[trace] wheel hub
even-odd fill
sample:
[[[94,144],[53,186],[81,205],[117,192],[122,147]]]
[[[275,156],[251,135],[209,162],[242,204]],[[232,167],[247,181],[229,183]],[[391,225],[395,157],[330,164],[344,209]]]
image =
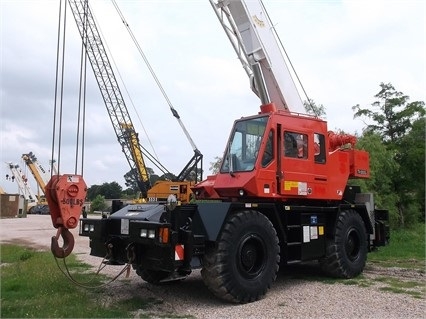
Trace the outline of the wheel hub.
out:
[[[247,278],[254,278],[260,274],[264,267],[266,262],[265,246],[261,239],[256,236],[248,236],[243,240],[239,246],[238,257],[238,267],[242,275]]]
[[[348,258],[352,261],[356,260],[358,257],[360,249],[360,240],[357,231],[352,229],[348,233],[347,239],[345,245],[346,255],[347,253]]]

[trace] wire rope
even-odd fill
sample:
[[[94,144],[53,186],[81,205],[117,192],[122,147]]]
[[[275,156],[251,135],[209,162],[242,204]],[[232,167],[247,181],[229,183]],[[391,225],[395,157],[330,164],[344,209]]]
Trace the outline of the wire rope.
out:
[[[58,91],[59,75],[60,53],[61,26],[62,18],[62,0],[60,0],[59,5],[59,14],[57,34],[58,34],[57,42],[56,57],[55,79],[54,102],[54,112],[52,132],[51,160],[50,161],[52,166],[51,173],[51,178],[53,175],[53,164],[55,152],[56,122],[56,117],[58,105],[57,106],[58,100]],[[59,175],[59,162],[57,167]]]
[[[117,64],[112,54],[112,52],[108,45],[106,38],[102,32],[99,22],[96,18],[95,14],[92,11],[92,15],[96,23],[99,32],[102,38],[107,51],[108,51],[108,55],[112,61],[112,62],[119,77],[132,107],[135,113],[147,139],[148,143],[150,146],[155,156],[153,157],[159,162],[160,162],[157,154],[151,140],[138,112],[136,107],[131,97],[126,85],[120,72]]]

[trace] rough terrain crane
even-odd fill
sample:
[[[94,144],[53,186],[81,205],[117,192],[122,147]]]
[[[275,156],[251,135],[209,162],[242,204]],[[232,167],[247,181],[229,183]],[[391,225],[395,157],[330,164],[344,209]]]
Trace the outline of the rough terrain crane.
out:
[[[38,197],[39,201],[39,205],[38,210],[43,212],[45,214],[49,214],[49,208],[45,198],[45,188],[47,184],[50,179],[50,175],[48,171],[44,168],[38,160],[34,153],[30,152],[28,153],[22,154],[22,159],[25,163],[32,174],[38,186],[38,189],[42,191],[42,196],[40,193]],[[34,213],[32,209],[30,213]]]
[[[218,297],[231,302],[240,303],[252,302],[264,296],[275,280],[279,267],[316,260],[324,272],[334,277],[353,278],[364,270],[368,251],[385,244],[389,241],[388,212],[375,207],[373,194],[361,193],[359,187],[349,186],[349,179],[370,177],[369,156],[367,152],[355,149],[355,136],[336,134],[328,131],[326,122],[318,118],[290,111],[302,104],[294,94],[293,89],[277,79],[282,78],[288,83],[293,80],[276,50],[278,45],[271,22],[261,1],[210,1],[226,33],[233,36],[232,45],[241,52],[247,72],[253,80],[253,87],[261,100],[260,113],[235,120],[225,151],[219,173],[196,185],[193,189],[196,199],[195,203],[179,205],[173,195],[165,205],[159,203],[141,207],[134,206],[119,210],[105,219],[81,219],[80,235],[90,237],[91,255],[105,258],[112,264],[131,264],[141,278],[153,284],[186,278],[193,269],[201,268],[202,277],[207,287]],[[68,186],[80,190],[84,184],[77,181]]]

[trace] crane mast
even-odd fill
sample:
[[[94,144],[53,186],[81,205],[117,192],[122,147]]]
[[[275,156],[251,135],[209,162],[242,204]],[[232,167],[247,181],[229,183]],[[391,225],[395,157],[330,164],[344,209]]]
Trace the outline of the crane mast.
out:
[[[131,172],[137,172],[134,176],[143,197],[147,198],[147,191],[150,187],[150,182],[143,156],[143,150],[147,151],[141,146],[123,97],[96,24],[87,1],[68,0],[70,6],[87,54],[102,96],[119,143],[131,168]],[[160,164],[163,169],[165,168]]]
[[[252,89],[256,95],[261,99],[262,104],[274,103],[278,109],[297,112],[304,112],[304,106],[278,43],[274,26],[273,26],[261,1],[221,0],[216,1],[209,0],[243,67],[250,79]]]
[[[45,193],[45,188],[50,178],[50,176],[46,170],[44,168],[38,161],[35,155],[31,152],[27,153],[29,154],[24,154],[23,153],[22,158],[31,172],[39,187],[42,191],[44,195]]]

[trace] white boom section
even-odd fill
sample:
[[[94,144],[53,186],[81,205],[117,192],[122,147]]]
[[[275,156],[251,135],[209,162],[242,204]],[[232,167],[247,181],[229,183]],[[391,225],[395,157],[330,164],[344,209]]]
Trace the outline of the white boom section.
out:
[[[10,163],[5,163],[8,165],[11,172],[14,180],[18,185],[18,187],[21,193],[24,197],[24,198],[30,202],[36,202],[37,198],[34,192],[30,186],[27,182],[27,178],[23,173],[19,165]]]
[[[279,109],[283,109],[295,112],[305,112],[302,100],[290,73],[280,47],[278,43],[275,30],[261,1],[257,0],[244,1],[240,0],[209,0],[233,47],[246,72],[252,81],[252,89],[262,100],[260,89],[253,87],[253,65],[259,62],[269,98]]]

